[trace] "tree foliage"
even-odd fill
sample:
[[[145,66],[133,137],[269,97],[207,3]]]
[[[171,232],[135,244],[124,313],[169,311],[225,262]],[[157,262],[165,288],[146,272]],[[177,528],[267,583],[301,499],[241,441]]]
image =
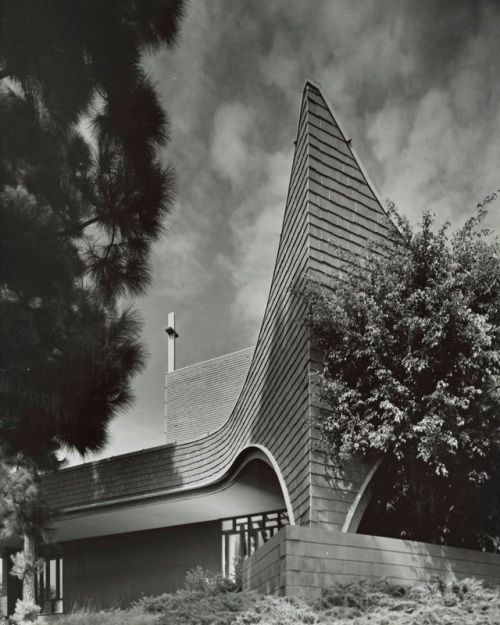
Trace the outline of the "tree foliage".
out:
[[[168,139],[168,123],[156,93],[140,62],[143,51],[161,44],[174,45],[183,9],[183,0],[78,0],[69,3],[64,0],[0,0],[0,219],[0,436],[4,454],[18,461],[21,453],[29,466],[55,466],[57,449],[70,448],[83,452],[100,450],[106,441],[107,426],[116,412],[129,404],[131,398],[130,379],[144,363],[137,314],[118,305],[120,296],[142,294],[150,279],[150,245],[164,233],[164,219],[173,199],[174,181],[170,167],[166,165],[160,151]],[[91,132],[82,135],[82,119]]]
[[[42,537],[46,530],[50,512],[46,506],[40,504],[40,485],[38,480],[33,480],[33,475],[31,471],[22,465],[18,466],[12,464],[2,463],[0,467],[0,491],[2,495],[2,526],[0,530],[0,538],[6,538],[23,535],[27,533]]]
[[[500,509],[496,486],[500,471],[500,245],[481,225],[484,211],[480,212],[452,235],[448,224],[437,230],[433,217],[427,212],[416,230],[400,217],[401,236],[393,245],[375,245],[364,260],[349,258],[342,278],[327,286],[310,282],[305,294],[309,307],[308,320],[324,357],[324,368],[318,376],[318,392],[324,409],[317,423],[330,456],[340,464],[355,457],[384,459],[373,483],[373,502],[361,530],[449,543],[496,548],[500,534]]]

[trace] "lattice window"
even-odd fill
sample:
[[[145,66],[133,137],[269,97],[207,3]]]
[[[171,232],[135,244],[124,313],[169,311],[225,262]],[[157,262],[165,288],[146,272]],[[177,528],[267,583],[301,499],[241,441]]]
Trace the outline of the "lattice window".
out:
[[[222,536],[222,572],[224,576],[230,577],[234,576],[235,564],[240,560],[246,558],[273,536],[285,525],[289,523],[288,516],[286,510],[280,510],[222,520],[221,526]]]

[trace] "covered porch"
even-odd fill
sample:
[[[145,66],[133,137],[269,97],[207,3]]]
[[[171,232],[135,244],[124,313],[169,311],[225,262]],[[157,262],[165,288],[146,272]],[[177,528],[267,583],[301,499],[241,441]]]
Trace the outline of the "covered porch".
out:
[[[227,474],[219,481],[201,488],[165,495],[146,493],[133,498],[94,503],[64,510],[55,517],[51,529],[51,544],[46,553],[46,563],[38,577],[37,590],[39,603],[45,613],[57,613],[88,604],[101,608],[126,605],[143,595],[151,595],[174,591],[183,585],[186,572],[198,565],[207,570],[229,576],[233,574],[235,563],[251,554],[290,522],[285,499],[278,477],[263,453],[254,449],[242,455]],[[20,581],[9,574],[10,556],[20,545],[2,544],[2,615],[12,614],[21,591]]]

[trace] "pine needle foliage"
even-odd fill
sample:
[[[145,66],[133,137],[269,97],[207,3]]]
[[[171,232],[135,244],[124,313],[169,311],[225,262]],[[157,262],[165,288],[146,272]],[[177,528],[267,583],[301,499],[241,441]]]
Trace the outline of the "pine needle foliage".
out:
[[[120,307],[120,297],[142,294],[150,281],[150,245],[165,233],[165,219],[175,195],[174,176],[162,153],[168,141],[168,120],[152,84],[141,67],[141,53],[159,45],[175,45],[184,6],[183,0],[78,0],[70,3],[63,0],[0,0],[0,378],[0,438],[4,457],[20,457],[42,469],[56,466],[55,452],[64,447],[84,453],[98,451],[105,445],[108,425],[117,412],[131,404],[131,379],[144,364],[144,352],[139,342],[140,326],[136,312]]]
[[[26,561],[34,557],[36,537],[40,537],[46,510],[39,496],[39,472],[58,468],[58,451],[75,450],[82,454],[101,450],[106,442],[109,422],[132,401],[131,379],[144,366],[145,354],[139,340],[140,324],[136,312],[124,308],[120,298],[143,294],[150,280],[150,247],[165,231],[165,220],[175,194],[174,176],[162,153],[168,141],[168,121],[154,88],[141,65],[141,53],[158,45],[175,45],[184,6],[183,0],[0,0],[0,457],[4,479],[0,480],[0,530],[24,532]],[[32,569],[22,582],[24,599],[34,600],[34,577]],[[21,476],[25,481],[32,476],[23,501],[17,487]]]
[[[448,224],[438,228],[431,213],[425,213],[417,230],[399,217],[400,237],[388,245],[374,245],[363,259],[346,258],[344,275],[329,284],[310,281],[304,294],[308,307],[307,320],[324,362],[316,381],[321,409],[317,422],[326,452],[339,465],[359,456],[371,462],[384,459],[373,484],[373,503],[361,531],[371,533],[497,550],[500,533],[499,499],[495,486],[500,475],[500,245],[482,225],[485,208],[453,234]]]

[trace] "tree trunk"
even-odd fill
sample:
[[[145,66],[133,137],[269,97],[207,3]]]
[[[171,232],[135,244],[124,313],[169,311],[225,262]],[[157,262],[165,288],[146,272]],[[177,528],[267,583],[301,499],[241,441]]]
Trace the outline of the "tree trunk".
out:
[[[23,576],[23,587],[22,589],[23,601],[27,601],[35,603],[35,574],[36,576],[35,567],[36,558],[35,545],[35,538],[33,534],[26,533],[24,536],[24,549],[23,547],[25,561],[28,565]]]

